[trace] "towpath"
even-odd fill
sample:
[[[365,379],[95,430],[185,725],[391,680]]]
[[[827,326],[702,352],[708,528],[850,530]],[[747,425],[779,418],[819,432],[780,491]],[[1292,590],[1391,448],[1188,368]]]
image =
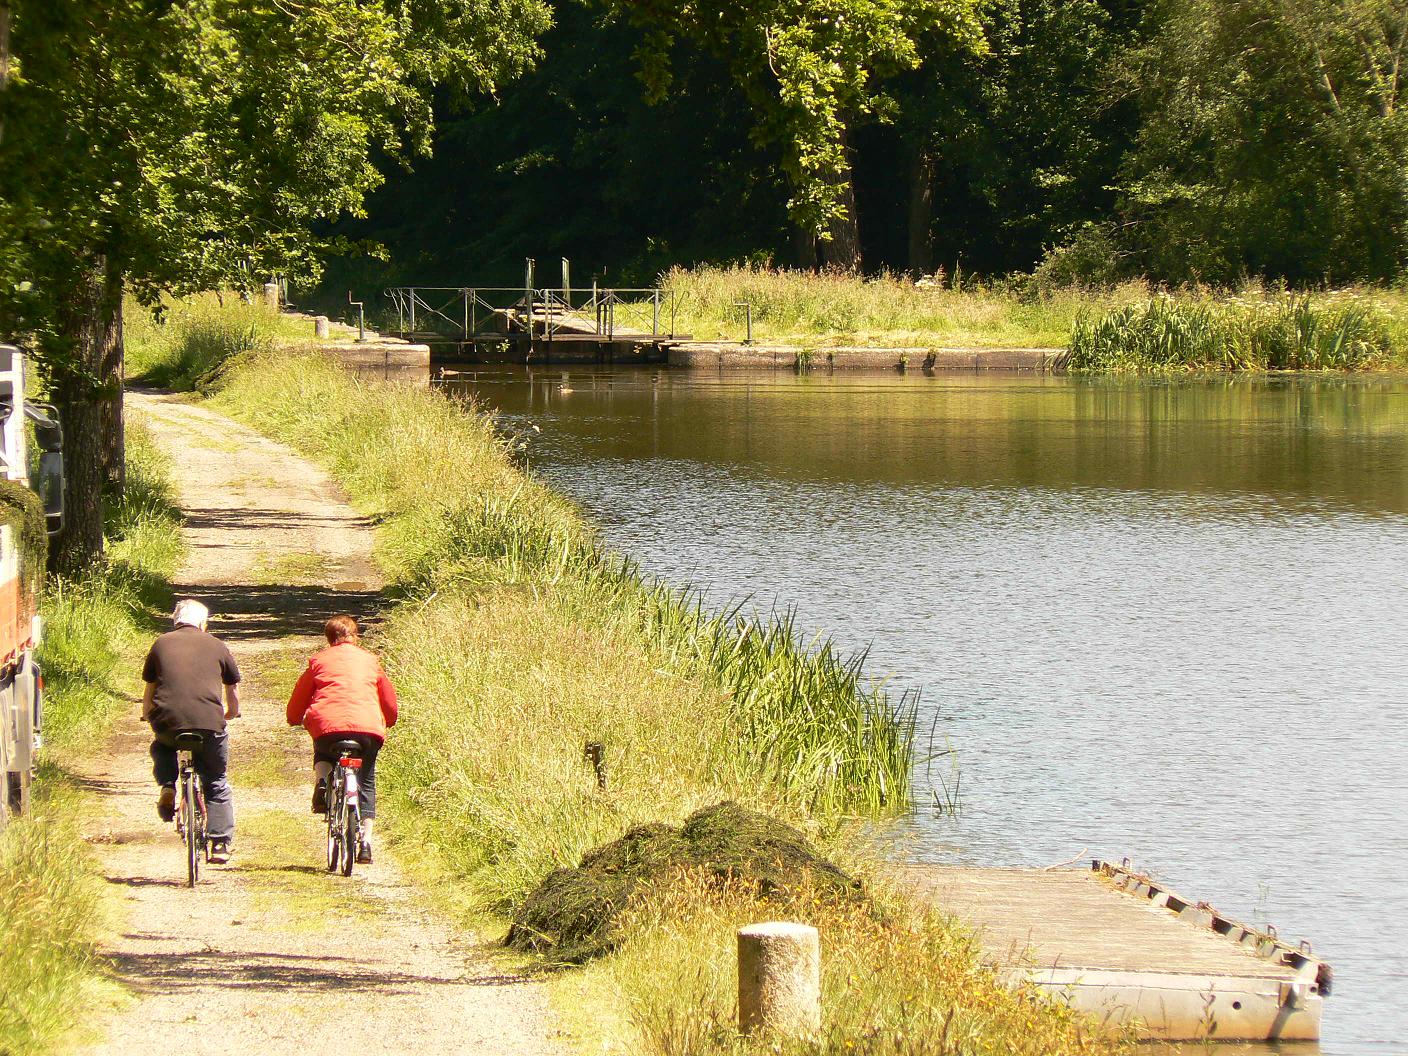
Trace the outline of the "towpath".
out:
[[[126,1055],[241,1052],[303,1055],[332,1045],[382,1053],[550,1054],[562,1051],[541,988],[496,966],[488,950],[456,932],[424,903],[380,845],[377,862],[346,879],[323,872],[320,832],[309,807],[307,737],[284,726],[283,701],[303,659],[319,646],[321,622],[338,611],[372,618],[382,602],[369,525],[350,508],[324,473],[291,451],[209,410],[169,395],[128,395],[172,457],[188,555],[176,590],[203,599],[215,614],[210,628],[230,644],[246,675],[242,717],[230,727],[239,834],[231,864],[211,868],[195,891],[184,887],[182,854],[172,829],[156,819],[146,729],[133,718],[123,721],[107,753],[80,766],[80,776],[97,794],[97,808],[87,831],[118,904],[107,950],[123,987],[108,1007],[95,1009],[88,1052]]]

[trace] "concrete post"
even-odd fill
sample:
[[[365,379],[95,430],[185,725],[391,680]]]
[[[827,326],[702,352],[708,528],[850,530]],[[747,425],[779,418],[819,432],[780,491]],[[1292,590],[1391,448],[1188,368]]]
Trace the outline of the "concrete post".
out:
[[[326,339],[330,336],[329,318],[323,315],[314,316],[315,336],[320,339]]]
[[[267,306],[276,310],[280,308],[280,290],[279,283],[275,282],[269,282],[264,284],[263,289],[263,296],[264,302]]]
[[[769,922],[746,926],[738,931],[738,989],[739,1029],[745,1034],[758,1032],[795,1037],[807,1036],[820,1030],[820,967],[819,934],[815,928],[803,924],[784,922]]]

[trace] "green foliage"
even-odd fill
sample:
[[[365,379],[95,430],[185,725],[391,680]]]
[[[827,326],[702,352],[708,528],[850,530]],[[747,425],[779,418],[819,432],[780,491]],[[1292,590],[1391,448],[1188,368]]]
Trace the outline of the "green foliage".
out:
[[[1089,313],[1079,319],[1071,337],[1069,367],[1076,370],[1157,370],[1180,369],[1278,370],[1331,370],[1356,369],[1385,364],[1397,352],[1390,322],[1379,308],[1361,299],[1293,297],[1212,299],[1159,297],[1137,304],[1124,306],[1100,315]]]
[[[0,980],[0,1051],[10,1056],[40,1056],[51,1051],[55,1043],[80,1020],[89,1003],[85,994],[97,957],[95,938],[98,921],[98,885],[86,848],[75,826],[72,794],[41,795],[31,816],[11,821],[0,833]]]
[[[919,66],[921,37],[938,36],[952,47],[978,52],[985,46],[974,0],[754,0],[745,4],[709,3],[666,4],[655,0],[620,0],[616,8],[654,31],[641,55],[647,91],[660,98],[670,87],[670,52],[677,45],[704,49],[726,65],[759,106],[758,135],[785,144],[784,164],[793,187],[788,213],[798,225],[823,237],[846,211],[843,188],[851,180],[851,162],[847,155],[847,129],[864,117],[892,118],[895,102],[881,84],[883,77]]]
[[[1408,21],[1404,5],[1373,0],[1307,3],[1302,0],[1165,0],[1149,5],[1149,43],[1128,62],[1127,82],[1141,97],[1144,120],[1124,174],[1124,209],[1134,223],[1131,234],[1151,272],[1174,281],[1236,282],[1244,274],[1279,276],[1298,282],[1393,279],[1408,257],[1408,192],[1402,175],[1408,160],[1408,125],[1398,105],[1404,71],[1400,62]]]

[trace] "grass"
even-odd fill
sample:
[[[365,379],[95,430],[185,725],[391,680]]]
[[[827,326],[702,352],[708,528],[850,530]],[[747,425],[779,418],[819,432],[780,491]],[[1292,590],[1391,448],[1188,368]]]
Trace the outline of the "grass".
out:
[[[1343,292],[1316,296],[1280,294],[1221,297],[1207,295],[1161,296],[1103,311],[1090,311],[1079,316],[1071,336],[1069,368],[1084,371],[1228,370],[1237,371],[1290,370],[1357,370],[1402,364],[1408,345],[1403,342],[1402,323],[1392,315],[1386,303],[1365,293]]]
[[[41,655],[46,681],[45,736],[48,760],[41,769],[32,815],[8,824],[0,838],[0,1053],[27,1056],[51,1051],[87,1008],[87,991],[98,970],[95,954],[99,886],[91,859],[76,827],[77,795],[66,786],[52,754],[78,750],[104,734],[120,708],[135,707],[136,658],[170,600],[164,584],[181,557],[176,518],[167,491],[165,460],[139,423],[131,423],[128,434],[128,491],[125,502],[109,512],[107,565],[79,582],[50,579],[40,605],[46,621]]]
[[[752,306],[754,341],[816,347],[867,345],[882,347],[1064,347],[1080,313],[1130,302],[1148,295],[1145,283],[1129,283],[1111,290],[1068,289],[1039,296],[1023,296],[1007,285],[943,280],[922,287],[901,276],[860,277],[846,273],[815,273],[751,267],[704,267],[693,269],[673,269],[662,277],[663,286],[676,302],[676,330],[700,340],[745,338],[744,302]]]
[[[238,294],[227,293],[164,301],[156,313],[129,299],[124,309],[127,374],[135,381],[167,388],[192,389],[211,383],[212,373],[226,360],[237,353],[272,349],[278,341],[308,336],[308,325],[297,322],[261,303],[245,303]]]
[[[562,498],[516,469],[489,418],[441,393],[360,381],[317,356],[250,356],[226,369],[214,405],[328,466],[362,510],[379,518],[378,555],[398,599],[375,641],[402,696],[403,714],[378,767],[384,830],[412,854],[416,870],[467,921],[501,920],[548,873],[639,823],[678,822],[698,808],[729,798],[788,819],[834,852],[850,845],[856,821],[908,805],[911,726],[907,709],[866,684],[857,661],[843,661],[823,642],[804,644],[786,617],[761,626],[732,613],[708,614],[693,599],[643,581],[634,567],[600,549],[592,530]],[[874,905],[847,917],[813,906],[790,906],[826,929],[831,992],[825,1040],[807,1051],[922,1051],[1109,1052],[1109,1043],[1088,1036],[1089,1025],[1023,989],[1008,989],[982,968],[961,928],[938,915],[897,916]],[[728,979],[732,929],[738,921],[771,911],[746,893],[706,888],[680,876],[649,890],[636,904],[635,939],[582,973],[558,978],[558,991],[589,1003],[587,1047],[661,1053],[775,1051],[734,1037]],[[582,749],[588,740],[605,744],[609,788],[600,792]]]

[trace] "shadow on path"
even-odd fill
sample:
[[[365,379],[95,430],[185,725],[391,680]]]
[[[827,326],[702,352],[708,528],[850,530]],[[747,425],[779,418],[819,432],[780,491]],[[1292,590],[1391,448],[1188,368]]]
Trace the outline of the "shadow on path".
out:
[[[211,585],[189,584],[176,587],[177,595],[195,597],[211,609],[210,631],[226,641],[258,641],[291,636],[320,636],[325,620],[343,612],[353,615],[363,626],[374,625],[385,602],[382,592],[369,589],[340,589],[335,587],[280,585]]]

